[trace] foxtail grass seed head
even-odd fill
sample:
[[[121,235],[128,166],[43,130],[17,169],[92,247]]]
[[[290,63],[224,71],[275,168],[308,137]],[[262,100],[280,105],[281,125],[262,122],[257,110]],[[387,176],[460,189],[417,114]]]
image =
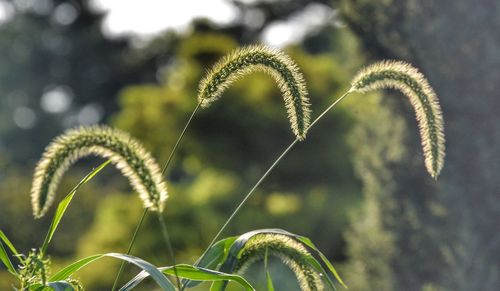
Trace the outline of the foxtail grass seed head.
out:
[[[415,68],[409,64],[399,61],[383,61],[374,64],[360,71],[355,77],[352,82],[352,91],[364,93],[372,90],[390,88],[398,89],[409,98],[410,102],[414,109],[420,132],[421,137],[426,168],[432,177],[436,179],[444,165],[445,148],[444,125],[442,113],[437,97],[435,93],[424,76]]]
[[[255,71],[262,71],[272,76],[275,80],[282,93],[284,99],[285,105],[292,129],[297,138],[301,140],[305,138],[306,133],[310,120],[310,106],[306,87],[303,76],[294,62],[286,55],[282,52],[278,50],[259,45],[255,45],[238,49],[223,58],[209,71],[204,79],[200,82],[198,99],[202,107],[207,107],[219,98],[226,88],[227,88],[234,82],[244,76]]]
[[[167,196],[166,186],[162,178],[161,172],[159,167],[149,152],[145,150],[139,142],[123,131],[104,126],[94,126],[72,129],[57,137],[46,149],[35,170],[31,194],[33,213],[36,218],[43,217],[54,200],[58,185],[63,175],[69,167],[79,159],[86,156],[93,155],[109,159],[129,180],[132,186],[138,193],[146,208],[161,212]]]
[[[324,285],[320,275],[309,263],[308,260],[312,256],[302,244],[291,238],[285,235],[264,233],[256,235],[248,240],[243,248],[240,252],[238,258],[238,263],[235,268],[234,272],[241,274],[245,272],[247,268],[255,262],[264,258],[266,254],[266,249],[268,255],[277,257],[285,264],[286,264],[295,275],[300,286],[301,290],[308,291],[324,290]]]

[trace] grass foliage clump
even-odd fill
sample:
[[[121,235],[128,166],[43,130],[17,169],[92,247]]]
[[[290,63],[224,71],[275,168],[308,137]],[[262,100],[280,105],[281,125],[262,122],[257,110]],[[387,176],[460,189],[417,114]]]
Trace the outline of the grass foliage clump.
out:
[[[119,130],[103,126],[94,126],[72,129],[57,137],[46,149],[35,170],[31,193],[33,213],[36,218],[42,217],[51,205],[54,199],[58,185],[63,175],[72,164],[82,157],[94,155],[109,159],[129,180],[132,186],[138,193],[146,208],[161,212],[167,197],[166,185],[162,178],[159,167],[149,152],[144,149],[140,142],[134,139],[128,134]]]
[[[265,72],[273,77],[282,93],[286,108],[293,132],[301,141],[305,138],[308,125],[310,121],[310,107],[307,89],[305,83],[304,78],[294,61],[289,58],[286,54],[278,50],[259,45],[255,45],[239,49],[222,58],[207,74],[205,78],[200,82],[198,100],[203,107],[207,107],[221,96],[225,89],[229,87],[235,81],[250,73],[257,71]]]
[[[352,82],[352,87],[354,91],[362,93],[379,89],[392,88],[397,89],[407,96],[416,113],[416,117],[419,127],[425,160],[425,164],[428,171],[433,178],[437,178],[444,164],[445,149],[444,126],[443,117],[437,96],[425,77],[415,68],[409,64],[399,61],[383,61],[374,64],[360,71],[355,77]]]

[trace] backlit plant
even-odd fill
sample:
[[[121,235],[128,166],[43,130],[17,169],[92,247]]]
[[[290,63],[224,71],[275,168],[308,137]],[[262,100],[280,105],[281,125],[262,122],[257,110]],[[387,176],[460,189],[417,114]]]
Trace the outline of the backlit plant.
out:
[[[201,82],[199,88],[198,103],[185,126],[162,170],[139,142],[122,131],[103,126],[83,127],[71,130],[56,138],[47,148],[35,170],[31,194],[34,217],[40,217],[45,214],[53,201],[60,180],[67,169],[80,158],[89,155],[97,155],[108,160],[91,172],[59,203],[50,228],[42,246],[25,256],[19,253],[4,233],[0,231],[0,258],[7,269],[17,280],[16,288],[20,290],[82,290],[81,283],[71,277],[76,271],[104,257],[109,257],[133,264],[143,270],[119,290],[131,290],[149,276],[164,290],[182,290],[194,287],[202,281],[214,281],[210,290],[225,290],[228,281],[236,282],[246,290],[255,290],[244,277],[247,267],[259,261],[264,260],[268,290],[274,290],[272,276],[267,267],[268,257],[276,257],[293,272],[301,290],[312,290],[335,289],[334,278],[341,286],[346,286],[332,265],[308,238],[277,229],[254,230],[237,237],[220,238],[221,234],[261,183],[298,142],[304,140],[307,132],[334,107],[342,100],[354,92],[362,93],[377,89],[397,88],[408,97],[415,111],[420,131],[426,168],[433,178],[437,178],[444,164],[445,147],[443,117],[436,95],[423,75],[410,65],[399,61],[383,61],[361,70],[354,78],[349,89],[311,122],[309,104],[304,78],[293,61],[282,52],[262,46],[249,46],[235,51],[216,64]],[[283,96],[287,113],[295,138],[277,158],[249,191],[220,229],[204,252],[194,264],[174,264],[159,268],[139,258],[128,254],[135,240],[136,231],[126,254],[112,253],[93,255],[73,263],[52,275],[48,267],[50,262],[45,254],[55,231],[79,187],[87,182],[109,163],[114,164],[129,181],[144,203],[145,211],[137,227],[139,229],[149,209],[160,213],[164,208],[167,193],[163,176],[193,117],[199,108],[207,107],[221,96],[226,88],[238,79],[254,71],[264,71],[274,78]],[[163,237],[173,257],[167,231],[161,215],[158,215]],[[9,258],[7,250],[20,262],[17,269]],[[176,282],[171,282],[165,275],[172,275]],[[121,267],[115,282],[114,290],[122,269]]]

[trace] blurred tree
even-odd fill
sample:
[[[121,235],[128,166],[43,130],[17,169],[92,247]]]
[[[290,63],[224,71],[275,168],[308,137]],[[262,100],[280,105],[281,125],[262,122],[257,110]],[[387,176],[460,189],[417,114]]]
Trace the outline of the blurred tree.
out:
[[[121,88],[128,84],[155,80],[157,63],[168,59],[169,51],[165,44],[162,48],[162,52],[145,57],[135,55],[128,39],[122,38],[111,39],[104,36],[100,26],[104,15],[93,10],[88,1],[39,0],[35,1],[0,1],[5,14],[0,25],[0,134],[0,216],[0,229],[4,230],[23,252],[28,252],[30,248],[38,246],[43,238],[50,222],[50,216],[39,221],[33,221],[31,217],[29,192],[34,164],[49,141],[68,127],[106,121],[109,115],[117,110],[116,95]],[[70,210],[50,250],[53,256],[67,256],[75,251],[75,239],[92,220],[96,199],[95,192],[82,190],[78,208]],[[74,172],[76,176],[64,178],[60,193],[70,190],[91,166],[87,165],[86,170]],[[10,288],[9,281],[0,280],[2,290]]]
[[[500,285],[500,234],[498,230],[500,195],[496,174],[500,172],[500,119],[495,110],[500,106],[498,81],[500,77],[500,40],[497,36],[500,28],[500,3],[494,0],[472,1],[391,0],[387,1],[339,1],[343,18],[351,29],[360,36],[366,48],[374,58],[392,58],[405,59],[422,69],[439,95],[444,112],[447,140],[447,156],[443,174],[435,184],[425,174],[419,152],[416,128],[406,100],[396,101],[394,113],[377,126],[393,128],[392,119],[404,116],[407,121],[404,139],[377,139],[369,157],[362,157],[365,164],[376,155],[380,156],[379,148],[392,146],[393,142],[406,145],[409,149],[404,157],[396,163],[385,157],[377,163],[388,170],[358,166],[357,172],[363,182],[367,199],[366,211],[356,218],[348,240],[350,245],[352,282],[361,282],[356,290],[379,290],[380,285],[371,283],[382,280],[393,290],[434,290],[439,287],[448,290],[497,290]],[[367,256],[367,252],[374,249],[372,228],[361,223],[377,217],[381,215],[377,237],[390,232],[392,237],[384,247],[392,250],[389,255],[384,252]],[[365,130],[370,130],[372,121],[367,121]],[[385,186],[378,189],[374,184]]]
[[[121,38],[108,39],[101,32],[101,23],[104,15],[92,10],[88,1],[39,0],[41,1],[22,1],[2,2],[12,9],[12,16],[0,25],[0,81],[0,117],[0,156],[7,157],[10,162],[26,164],[38,157],[45,145],[65,128],[83,124],[90,124],[105,121],[109,115],[117,109],[115,96],[120,89],[127,84],[155,80],[156,68],[155,59],[139,59],[131,56],[131,48],[128,40]],[[162,54],[168,54],[168,49],[164,49]]]

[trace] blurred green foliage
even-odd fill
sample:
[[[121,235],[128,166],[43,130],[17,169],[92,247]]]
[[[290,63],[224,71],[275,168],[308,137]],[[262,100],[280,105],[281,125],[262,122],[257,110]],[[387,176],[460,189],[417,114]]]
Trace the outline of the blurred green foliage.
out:
[[[382,1],[360,0],[341,0],[339,6],[343,20],[360,39],[365,49],[374,59],[394,58],[407,60],[422,70],[438,94],[444,114],[447,143],[447,154],[444,170],[438,182],[432,183],[421,169],[421,161],[416,128],[413,124],[413,114],[403,99],[395,97],[391,109],[392,120],[404,117],[408,124],[404,126],[404,139],[379,138],[372,144],[371,157],[380,156],[379,149],[396,143],[408,149],[400,160],[382,159],[371,169],[357,170],[362,180],[367,204],[364,213],[356,218],[353,229],[347,240],[351,250],[351,259],[357,290],[377,290],[388,285],[394,290],[497,290],[500,285],[500,236],[498,229],[500,196],[498,181],[494,174],[500,171],[498,160],[500,153],[500,118],[496,111],[490,109],[500,107],[498,96],[498,81],[500,77],[499,39],[497,35],[500,27],[500,4],[497,0],[471,1],[394,0]],[[383,244],[385,250],[381,256],[366,256],[375,246],[370,237],[387,237],[387,242]],[[359,225],[372,219],[379,215],[378,233],[372,234]],[[393,121],[379,123],[377,132],[395,130]],[[369,129],[374,121],[368,121],[362,126]],[[386,285],[373,284],[382,280]],[[364,158],[366,164],[374,158]]]

